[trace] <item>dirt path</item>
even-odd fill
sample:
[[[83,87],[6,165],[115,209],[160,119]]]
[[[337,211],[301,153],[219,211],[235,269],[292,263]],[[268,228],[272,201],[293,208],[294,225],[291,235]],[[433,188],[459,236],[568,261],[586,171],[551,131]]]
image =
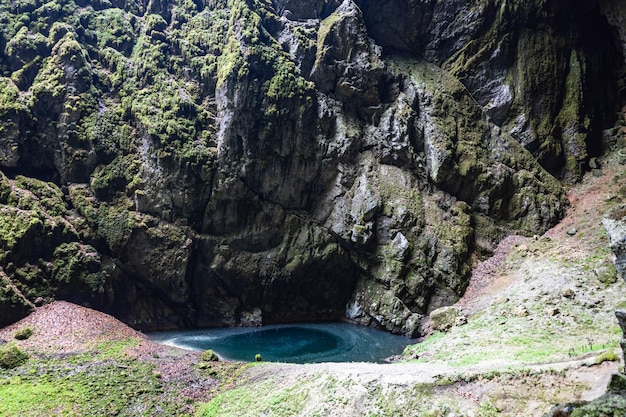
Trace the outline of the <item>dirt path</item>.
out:
[[[433,384],[450,379],[457,379],[461,374],[464,379],[479,378],[502,370],[501,366],[488,365],[457,368],[439,364],[415,363],[380,364],[368,363],[333,363],[303,364],[282,364],[268,364],[251,368],[248,372],[249,381],[258,381],[270,378],[278,379],[287,385],[296,381],[320,374],[327,374],[342,380],[358,380],[360,384],[366,385],[376,383],[386,386],[409,387],[419,384]],[[587,389],[581,392],[581,398],[589,400],[598,397],[603,394],[612,374],[617,371],[617,363],[605,362],[596,365],[594,356],[567,361],[545,364],[529,365],[523,368],[523,373],[557,373],[570,371],[572,375],[579,375],[579,380],[589,382]],[[512,369],[511,374],[515,373]]]

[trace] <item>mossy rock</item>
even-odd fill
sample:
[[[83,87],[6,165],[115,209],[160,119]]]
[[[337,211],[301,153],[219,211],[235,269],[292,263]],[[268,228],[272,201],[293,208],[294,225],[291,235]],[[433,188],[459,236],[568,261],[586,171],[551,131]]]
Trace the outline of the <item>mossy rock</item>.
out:
[[[33,333],[33,330],[29,327],[25,327],[15,332],[14,338],[18,340],[25,340],[31,337]]]
[[[0,170],[0,204],[6,204],[10,195],[11,191],[11,184],[7,177]]]
[[[626,375],[622,374],[614,374],[611,379],[608,389],[611,392],[618,393],[622,393],[622,394],[626,393]],[[616,355],[616,359],[613,360],[619,360],[619,356]]]
[[[610,393],[581,407],[577,408],[571,413],[570,417],[622,417],[626,415],[626,398],[625,396],[613,393]]]
[[[0,327],[3,327],[19,320],[26,316],[33,311],[33,307],[22,295],[17,293],[15,288],[6,275],[0,273]]]
[[[47,40],[42,34],[30,32],[26,26],[22,26],[18,32],[11,38],[6,47],[6,54],[11,61],[15,70],[39,57],[47,55],[49,51],[49,48]]]
[[[460,315],[459,309],[453,306],[448,306],[439,308],[431,312],[429,316],[431,320],[434,329],[440,331],[446,331],[453,327],[456,323],[457,319]]]
[[[6,206],[0,206],[0,247],[9,250],[13,250],[18,243],[23,244],[31,237],[41,234],[43,223],[36,212],[29,210],[22,210],[14,207]]]
[[[12,80],[8,78],[0,77],[0,116],[6,116],[10,114],[16,114],[27,109],[26,107],[20,98],[20,90]]]
[[[97,38],[97,46],[101,49],[108,47],[112,48],[123,53],[127,56],[132,52],[132,48],[136,40],[136,34],[133,26],[134,16],[120,9],[115,8],[111,9],[106,9],[94,16],[89,27]]]
[[[93,174],[91,180],[91,186],[94,192],[99,199],[108,200],[119,192],[124,192],[133,179],[138,173],[138,166],[139,162],[134,159],[133,156],[118,156],[109,165],[99,167]]]
[[[213,350],[209,349],[202,352],[201,358],[203,362],[208,362],[219,361],[219,357],[217,355]]]
[[[103,203],[98,200],[88,187],[81,185],[75,185],[70,188],[69,196],[72,202],[79,212],[87,221],[90,227],[87,231],[93,233],[92,238],[102,239],[114,253],[119,253],[127,243],[133,230],[137,225],[136,219],[132,217],[130,211],[131,203],[129,199],[122,195],[115,198],[109,203]]]
[[[50,216],[62,216],[68,211],[63,199],[63,193],[56,184],[39,180],[35,178],[22,176],[16,176],[14,185],[19,188],[29,191],[35,198],[24,194],[14,195],[9,202],[23,209],[35,210],[46,214]]]
[[[101,270],[101,256],[92,246],[81,244],[77,242],[60,244],[55,250],[53,257],[52,275],[57,284],[71,292],[76,290],[78,286],[86,287],[90,293],[102,293],[107,279],[107,272]]]
[[[25,363],[28,359],[28,355],[19,349],[16,345],[12,344],[7,344],[0,347],[0,367],[4,369],[12,369],[17,367]]]

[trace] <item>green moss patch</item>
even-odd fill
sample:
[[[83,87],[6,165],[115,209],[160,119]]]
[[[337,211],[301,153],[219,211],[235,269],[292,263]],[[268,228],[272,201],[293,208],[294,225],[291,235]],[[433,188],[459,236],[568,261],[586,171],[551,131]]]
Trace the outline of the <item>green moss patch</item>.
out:
[[[92,361],[87,358],[74,358],[74,363],[69,366],[62,361],[51,359],[40,359],[32,361],[26,368],[8,375],[0,375],[0,395],[3,399],[0,405],[0,413],[7,416],[30,415],[73,415],[77,416],[92,415],[150,415],[165,407],[168,415],[184,415],[176,410],[173,405],[163,404],[155,404],[154,400],[163,394],[162,382],[153,373],[153,366],[130,361]]]
[[[18,242],[21,241],[30,234],[31,236],[38,232],[36,231],[42,228],[43,224],[36,212],[29,210],[23,210],[13,207],[3,205],[0,209],[0,243],[2,248],[12,250]]]
[[[16,340],[25,340],[31,337],[33,333],[33,330],[29,327],[24,327],[16,332],[14,336]]]
[[[59,283],[69,284],[74,292],[78,286],[87,286],[90,292],[103,292],[107,276],[105,272],[100,271],[101,261],[100,254],[91,246],[73,242],[60,244],[54,251],[54,260],[52,268],[52,273],[53,279]]]
[[[247,415],[261,415],[265,413],[275,416],[290,416],[299,415],[306,403],[308,393],[298,387],[280,387],[272,381],[267,381],[261,384],[256,384],[252,387],[239,387],[220,395],[207,404],[199,408],[196,417],[231,417]]]
[[[8,344],[0,347],[0,368],[8,369],[12,369],[17,367],[25,363],[29,356],[21,350],[14,344]]]

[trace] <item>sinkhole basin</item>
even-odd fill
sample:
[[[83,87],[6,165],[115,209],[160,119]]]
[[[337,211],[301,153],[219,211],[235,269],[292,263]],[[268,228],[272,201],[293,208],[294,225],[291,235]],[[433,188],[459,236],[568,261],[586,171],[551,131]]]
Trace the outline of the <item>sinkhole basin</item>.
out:
[[[339,362],[384,362],[385,358],[401,353],[408,344],[415,343],[416,340],[374,329],[346,323],[309,323],[297,324],[271,325],[253,328],[220,328],[158,332],[148,334],[149,338],[155,342],[192,350],[212,350],[222,359],[237,361],[255,361],[256,354],[260,354],[264,361],[298,363]]]

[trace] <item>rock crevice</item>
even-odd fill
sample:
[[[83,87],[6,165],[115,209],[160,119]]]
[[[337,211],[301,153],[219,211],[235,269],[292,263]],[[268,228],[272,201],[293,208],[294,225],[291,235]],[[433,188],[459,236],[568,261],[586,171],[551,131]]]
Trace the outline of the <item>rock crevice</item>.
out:
[[[237,0],[204,2],[157,1],[146,4],[69,2],[57,10],[34,0],[32,6],[0,6],[0,217],[0,260],[7,285],[0,286],[0,310],[16,312],[8,321],[26,313],[35,299],[65,298],[105,310],[142,330],[186,326],[246,325],[303,320],[349,320],[412,336],[421,335],[420,320],[436,308],[455,302],[467,286],[473,253],[486,254],[509,232],[537,234],[556,224],[568,205],[559,180],[577,181],[588,167],[589,158],[603,151],[597,134],[612,123],[619,74],[624,62],[602,7],[552,1],[361,1]],[[610,22],[619,22],[619,8],[612,7]]]

